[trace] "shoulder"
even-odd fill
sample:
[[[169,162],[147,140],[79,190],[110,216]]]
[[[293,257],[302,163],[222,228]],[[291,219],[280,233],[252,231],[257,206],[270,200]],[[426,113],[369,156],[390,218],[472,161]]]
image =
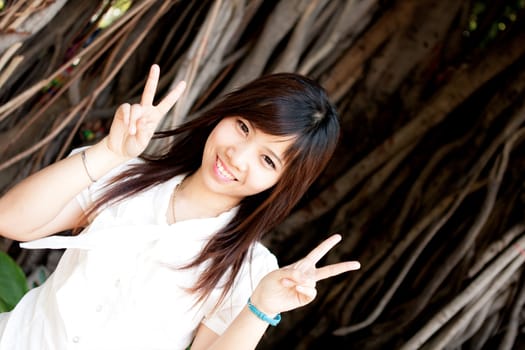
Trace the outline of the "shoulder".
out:
[[[251,265],[263,265],[267,266],[273,270],[278,269],[278,261],[275,255],[265,246],[259,242],[255,242],[252,246],[248,253],[248,260]]]
[[[261,242],[256,242],[250,248],[246,257],[245,262],[239,274],[238,283],[247,284],[252,288],[259,283],[259,282],[266,274],[279,268],[278,261],[275,255],[266,247]]]
[[[222,289],[217,289],[215,295],[218,298],[212,298],[208,300],[211,312],[206,317],[203,323],[210,329],[218,334],[222,334],[227,327],[245,306],[248,299],[259,282],[266,274],[278,268],[277,259],[273,253],[262,244],[257,242],[251,246],[240,270],[236,277],[234,284],[227,294],[225,299],[217,305],[215,305]]]

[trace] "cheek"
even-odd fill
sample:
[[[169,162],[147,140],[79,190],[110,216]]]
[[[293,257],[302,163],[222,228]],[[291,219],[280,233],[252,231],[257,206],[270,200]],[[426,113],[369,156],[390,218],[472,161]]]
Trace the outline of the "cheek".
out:
[[[221,147],[225,138],[227,139],[228,138],[223,135],[225,133],[220,131],[222,130],[218,128],[215,128],[209,135],[206,141],[204,149],[204,154],[207,155],[212,155],[215,153],[216,149]]]
[[[209,161],[209,157],[210,158],[212,153],[212,149],[211,144],[212,146],[211,140],[212,142],[211,138],[208,138],[207,142],[205,144],[203,152],[202,161],[205,162]]]
[[[278,181],[281,176],[270,171],[264,170],[266,171],[261,171],[255,176],[251,177],[251,186],[254,191],[258,192],[262,192],[270,188],[275,185]]]

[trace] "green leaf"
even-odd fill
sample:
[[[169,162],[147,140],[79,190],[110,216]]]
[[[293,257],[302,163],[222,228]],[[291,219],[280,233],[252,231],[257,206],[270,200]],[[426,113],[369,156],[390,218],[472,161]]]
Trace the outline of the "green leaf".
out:
[[[10,256],[3,252],[0,252],[0,308],[6,308],[7,310],[2,311],[9,311],[17,304],[20,299],[28,290],[26,276],[22,270]]]
[[[0,313],[10,311],[11,309],[0,296]]]

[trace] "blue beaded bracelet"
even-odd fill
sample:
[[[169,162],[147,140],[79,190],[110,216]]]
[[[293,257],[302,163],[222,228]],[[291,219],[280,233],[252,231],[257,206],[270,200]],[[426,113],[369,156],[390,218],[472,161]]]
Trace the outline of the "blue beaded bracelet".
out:
[[[275,318],[272,318],[267,315],[252,304],[251,299],[249,298],[247,303],[250,310],[251,311],[260,319],[268,323],[273,326],[276,326],[281,320],[281,315],[279,314],[276,315]]]

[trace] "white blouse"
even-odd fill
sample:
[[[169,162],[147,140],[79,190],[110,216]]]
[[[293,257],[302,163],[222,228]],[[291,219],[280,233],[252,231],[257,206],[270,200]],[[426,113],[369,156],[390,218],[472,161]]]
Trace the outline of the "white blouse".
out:
[[[236,213],[236,208],[212,218],[188,220],[169,225],[166,216],[172,190],[184,177],[179,176],[103,210],[79,236],[52,236],[20,244],[24,249],[67,248],[55,271],[42,286],[30,290],[10,313],[0,314],[0,350],[123,349],[186,349],[191,342],[198,326],[201,322],[220,335],[246,304],[248,298],[262,277],[278,267],[276,257],[260,243],[254,244],[232,288],[218,308],[214,308],[222,290],[218,286],[204,302],[196,303],[196,296],[187,292],[187,288],[192,287],[201,273],[208,267],[207,262],[191,269],[177,269],[193,260],[213,234],[229,222]],[[81,193],[77,198],[84,210],[99,195],[103,182],[123,169],[119,167]]]

